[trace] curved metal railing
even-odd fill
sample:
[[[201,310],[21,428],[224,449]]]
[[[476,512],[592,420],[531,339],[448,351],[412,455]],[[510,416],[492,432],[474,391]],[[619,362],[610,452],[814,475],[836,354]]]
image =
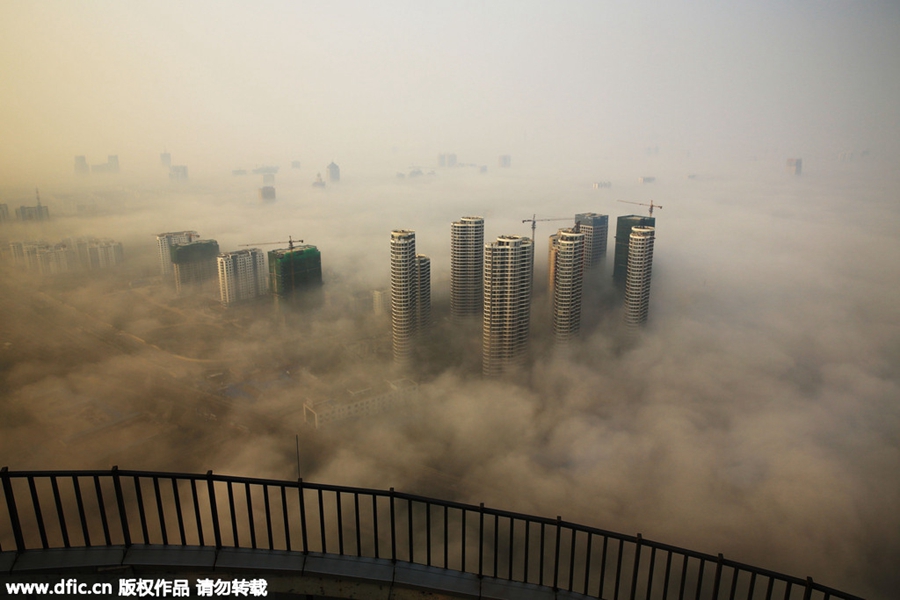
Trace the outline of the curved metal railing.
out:
[[[803,579],[650,540],[563,521],[397,492],[311,483],[225,476],[119,470],[101,471],[9,471],[5,466],[0,473],[3,489],[0,513],[0,551],[24,552],[37,549],[148,544],[250,548],[324,553],[405,561],[505,580],[541,585],[610,600],[700,599],[860,600],[855,596],[823,586],[809,578]]]

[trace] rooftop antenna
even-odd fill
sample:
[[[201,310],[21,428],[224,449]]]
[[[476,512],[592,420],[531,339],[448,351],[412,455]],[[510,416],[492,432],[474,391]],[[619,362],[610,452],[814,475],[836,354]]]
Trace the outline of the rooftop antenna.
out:
[[[37,187],[35,189],[37,201],[37,206],[41,206],[39,191]]]

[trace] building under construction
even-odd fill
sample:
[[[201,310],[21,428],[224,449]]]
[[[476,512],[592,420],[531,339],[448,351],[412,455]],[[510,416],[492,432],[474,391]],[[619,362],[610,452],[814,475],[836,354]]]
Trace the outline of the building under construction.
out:
[[[269,251],[268,256],[270,288],[273,294],[279,297],[293,296],[295,292],[299,292],[319,289],[322,284],[322,277],[321,256],[319,250],[314,245],[297,245],[289,248]]]
[[[615,283],[621,290],[625,290],[625,285],[627,274],[630,236],[634,227],[655,227],[655,217],[650,216],[630,215],[618,217],[617,222],[615,238],[615,246],[613,278]]]
[[[211,280],[215,280],[218,274],[217,267],[217,257],[219,253],[219,247],[216,240],[198,240],[180,245],[174,245],[171,249],[171,259],[174,269],[177,293],[184,294],[191,288],[196,288]]]

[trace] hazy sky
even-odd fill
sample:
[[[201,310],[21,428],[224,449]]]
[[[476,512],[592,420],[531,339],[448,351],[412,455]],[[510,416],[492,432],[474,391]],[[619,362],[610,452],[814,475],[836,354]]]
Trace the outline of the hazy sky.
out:
[[[701,157],[806,156],[861,149],[896,154],[900,141],[900,4],[850,1],[637,3],[591,2],[214,2],[5,2],[0,7],[0,177],[71,171],[72,155],[86,154],[90,163],[103,163],[107,154],[119,154],[124,169],[137,170],[165,148],[195,170],[300,159],[321,160],[397,152],[430,157],[442,149],[474,161],[496,165],[496,155],[511,152],[520,165],[532,162],[587,162],[603,156],[627,156],[658,145],[664,151]]]
[[[270,431],[252,419],[265,407],[298,413],[301,383],[252,405],[222,409],[218,423],[247,418],[249,432],[204,454],[184,452],[202,414],[173,390],[206,379],[199,365],[159,378],[156,351],[120,352],[88,338],[86,355],[71,351],[102,321],[133,335],[164,335],[176,314],[209,325],[213,357],[226,357],[237,378],[302,339],[315,357],[320,338],[336,347],[359,333],[360,322],[335,303],[301,333],[262,317],[242,334],[217,335],[229,318],[214,311],[181,311],[163,284],[130,289],[124,279],[155,273],[154,233],[193,228],[231,251],[246,243],[302,238],[322,250],[326,292],[334,299],[389,286],[389,230],[416,229],[418,250],[433,258],[433,297],[447,309],[450,222],[470,213],[486,216],[486,241],[502,234],[530,234],[526,216],[562,217],[590,210],[615,217],[636,211],[616,199],[660,203],[649,325],[633,350],[616,348],[617,311],[585,305],[585,332],[571,361],[549,352],[547,306],[533,308],[534,368],[521,380],[481,381],[478,331],[455,333],[472,355],[423,384],[423,404],[410,420],[388,415],[304,438],[305,477],[321,481],[432,492],[422,466],[448,474],[460,499],[591,523],[815,578],[878,598],[891,598],[898,581],[900,480],[900,243],[896,234],[900,220],[900,3],[820,1],[778,2],[371,2],[0,2],[0,201],[14,207],[38,185],[54,219],[47,223],[6,223],[1,234],[11,240],[96,235],[124,241],[129,271],[61,291],[56,322],[42,317],[45,286],[0,264],[0,301],[14,317],[0,322],[0,338],[11,340],[0,371],[11,392],[0,396],[0,451],[12,468],[109,466],[293,476],[297,420]],[[162,432],[139,445],[58,451],[65,411],[98,402],[140,413]],[[439,169],[435,177],[397,179],[394,174],[416,164],[432,169],[440,152],[456,152],[461,161],[490,165],[484,177],[469,169]],[[258,203],[259,176],[230,177],[231,168],[279,164],[277,202]],[[122,175],[74,177],[73,156],[100,163],[118,153]],[[43,333],[73,315],[66,302],[96,316],[70,338]],[[191,170],[189,182],[170,182],[158,162],[164,148]],[[344,169],[342,184],[313,189],[311,179],[333,158]],[[560,223],[541,223],[537,229],[536,277],[544,281],[547,237]],[[389,367],[375,360],[322,379],[358,374],[381,381]],[[802,178],[784,173],[788,157],[804,158]],[[869,158],[839,163],[839,153],[865,151]],[[512,154],[513,169],[495,169],[498,154]],[[56,441],[41,448],[28,443],[48,434]],[[93,218],[78,214],[78,204],[98,209]],[[591,190],[597,179],[614,182],[609,190]],[[637,183],[642,174],[660,178],[653,186]]]

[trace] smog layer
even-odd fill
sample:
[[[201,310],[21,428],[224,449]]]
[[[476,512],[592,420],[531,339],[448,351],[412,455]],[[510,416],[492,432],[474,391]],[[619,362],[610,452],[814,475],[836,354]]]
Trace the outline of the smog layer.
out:
[[[0,199],[11,215],[0,227],[0,463],[14,469],[130,468],[262,476],[396,489],[597,525],[802,576],[870,598],[888,598],[900,585],[895,566],[900,562],[900,270],[898,153],[900,49],[890,34],[900,23],[896,7],[828,4],[697,9],[519,5],[463,6],[457,12],[396,4],[387,8],[223,5],[93,5],[85,9],[50,3],[0,8],[0,42],[5,104],[0,120]],[[547,292],[547,237],[567,221],[537,222],[530,356],[523,371],[491,380],[481,377],[481,323],[458,326],[449,322],[449,223],[465,215],[485,216],[485,242],[504,234],[531,235],[530,218],[567,218],[590,211],[615,217],[646,210],[620,201],[658,204],[649,324],[635,337],[623,333],[621,300],[611,282],[613,239],[604,265],[586,283],[581,338],[565,349],[553,348]],[[288,236],[319,247],[323,264],[323,301],[317,306],[276,306],[270,297],[225,310],[214,287],[183,297],[159,273],[155,234],[194,229],[229,252],[246,244],[279,249]],[[390,361],[390,318],[373,312],[372,291],[389,289],[389,232],[415,229],[418,251],[431,257],[434,324],[411,372],[399,372]],[[14,268],[8,243],[82,236],[121,240],[126,262],[113,270],[44,276]],[[305,421],[304,404],[404,376],[419,383],[418,400],[393,410],[315,428]],[[73,174],[73,156],[96,165],[118,155],[119,173]],[[13,209],[35,204],[35,186],[51,219],[17,222]],[[277,165],[275,201],[260,201],[263,165]],[[312,184],[332,160],[341,166],[341,183]],[[159,163],[162,152],[188,168],[186,181]],[[803,158],[802,175],[785,173],[788,158]],[[438,160],[450,152],[459,158],[454,168]]]

